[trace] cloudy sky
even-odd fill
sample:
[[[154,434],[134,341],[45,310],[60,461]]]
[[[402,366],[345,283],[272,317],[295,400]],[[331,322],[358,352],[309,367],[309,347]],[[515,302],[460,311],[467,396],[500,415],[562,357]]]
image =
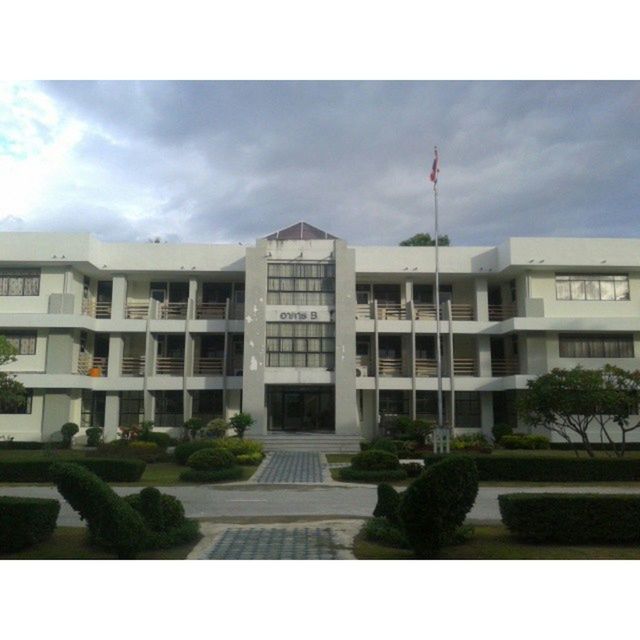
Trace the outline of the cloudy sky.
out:
[[[494,244],[512,235],[639,237],[637,218],[640,195],[640,82],[172,82],[66,82],[0,83],[0,231],[93,232],[105,241],[143,241],[155,235],[169,241],[246,242],[303,219],[355,244],[395,244],[416,232],[433,230],[433,196],[428,177],[435,143],[441,148],[440,200],[441,228],[457,245]]]

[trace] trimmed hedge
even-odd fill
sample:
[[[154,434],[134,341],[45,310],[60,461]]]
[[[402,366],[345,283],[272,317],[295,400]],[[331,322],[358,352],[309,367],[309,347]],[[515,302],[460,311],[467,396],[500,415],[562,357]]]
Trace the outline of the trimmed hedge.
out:
[[[154,443],[159,446],[162,450],[166,450],[170,446],[175,445],[175,439],[168,434],[163,432],[148,431],[147,433],[143,433],[138,439],[138,441],[149,442]]]
[[[383,450],[370,449],[354,456],[351,460],[351,466],[352,470],[371,471],[394,470],[399,468],[399,458],[394,454]]]
[[[200,471],[211,471],[232,468],[236,463],[235,456],[229,451],[223,448],[203,449],[192,454],[187,461],[187,465],[192,469]]]
[[[504,435],[499,441],[499,445],[505,449],[537,450],[550,449],[550,439],[544,436],[538,435],[512,434],[514,435]]]
[[[400,503],[400,493],[395,490],[390,484],[383,483],[378,485],[377,490],[377,503],[373,513],[374,518],[385,518],[390,522],[394,524],[399,524],[399,518],[398,511]]]
[[[40,442],[32,441],[23,441],[7,440],[5,441],[0,441],[0,450],[31,450],[54,449],[63,449],[67,447],[64,447],[61,441]]]
[[[241,465],[246,466],[255,466],[259,465],[262,461],[264,456],[260,453],[254,453],[252,454],[241,454],[236,456],[236,462]]]
[[[515,536],[529,541],[574,544],[597,543],[640,543],[640,496],[624,494],[538,494],[516,493],[499,495],[499,505],[503,523]]]
[[[518,481],[541,482],[587,482],[610,481],[640,481],[640,460],[628,458],[580,458],[541,456],[505,456],[501,455],[485,456],[472,456],[477,467],[480,481]],[[431,455],[424,458],[426,467],[436,464],[448,456]]]
[[[121,460],[117,459],[82,458],[67,460],[61,459],[44,458],[40,459],[8,460],[0,460],[0,482],[52,482],[51,467],[55,462],[72,462],[91,471],[103,480],[110,482],[134,482],[140,479],[146,467],[146,463],[140,460],[134,459]]]
[[[389,547],[406,549],[411,548],[403,532],[398,526],[391,523],[388,519],[380,517],[375,517],[366,521],[362,528],[362,534],[366,539]]]
[[[339,475],[341,480],[346,481],[378,482],[382,482],[406,479],[407,473],[403,468],[374,470],[366,469],[356,469],[352,467],[339,468]]]
[[[60,509],[60,503],[53,499],[47,499],[12,497],[0,497],[0,552],[6,553],[22,550],[50,538],[55,528],[57,519]]]
[[[180,474],[180,480],[191,482],[207,483],[224,481],[237,480],[243,478],[243,469],[239,466],[233,466],[235,467],[212,470],[204,470],[188,469]]]
[[[177,464],[185,466],[190,456],[198,450],[216,447],[215,440],[197,440],[199,441],[194,441],[182,443],[176,446],[174,450],[174,457]]]

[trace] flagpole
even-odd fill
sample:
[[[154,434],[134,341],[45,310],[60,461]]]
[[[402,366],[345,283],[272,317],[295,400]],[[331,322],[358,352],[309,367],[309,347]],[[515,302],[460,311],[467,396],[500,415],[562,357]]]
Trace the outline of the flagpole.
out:
[[[440,301],[439,284],[439,235],[438,212],[438,199],[437,174],[434,183],[434,200],[435,222],[435,296],[436,318],[436,355],[437,389],[438,419],[437,428],[440,430],[444,428],[443,413],[442,368],[441,349]],[[437,146],[435,150],[437,157]]]

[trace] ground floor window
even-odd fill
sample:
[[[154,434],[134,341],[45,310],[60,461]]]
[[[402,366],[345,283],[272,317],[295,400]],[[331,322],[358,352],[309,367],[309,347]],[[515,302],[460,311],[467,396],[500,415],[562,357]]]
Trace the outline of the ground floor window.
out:
[[[154,425],[160,427],[180,427],[184,424],[183,405],[183,391],[157,391],[155,394],[155,414]]]
[[[128,427],[140,424],[144,419],[144,396],[142,391],[126,391],[120,393],[120,407],[119,420],[120,426],[124,426]]]
[[[222,390],[201,390],[193,392],[193,416],[201,419],[205,424],[215,418],[223,417],[223,394]]]
[[[97,427],[104,428],[104,424],[106,397],[106,393],[102,391],[94,391],[86,390],[82,390],[81,405],[81,428]]]
[[[281,386],[272,386],[267,388],[266,395],[268,418],[268,429],[276,431],[335,431],[335,396],[333,387]]]
[[[14,415],[27,414],[32,414],[32,399],[33,391],[30,389],[26,389],[26,395],[24,401],[17,406],[11,407],[4,406],[0,399],[0,414]]]
[[[388,390],[379,392],[379,411],[381,415],[385,415],[389,414],[394,415],[409,415],[410,411],[409,394],[402,391]]]

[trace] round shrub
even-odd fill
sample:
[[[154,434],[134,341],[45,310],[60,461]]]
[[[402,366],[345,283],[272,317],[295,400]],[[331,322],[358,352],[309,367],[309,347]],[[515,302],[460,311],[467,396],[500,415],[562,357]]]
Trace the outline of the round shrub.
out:
[[[97,447],[102,441],[102,436],[103,432],[102,428],[96,427],[91,427],[86,429],[86,442],[87,446],[92,447]]]
[[[139,493],[125,497],[125,499],[134,509],[140,513],[148,527],[155,532],[166,531],[179,526],[184,522],[185,518],[184,508],[181,502],[176,498],[167,494],[163,494],[157,489],[153,487],[147,487]]]
[[[387,546],[397,548],[411,548],[405,536],[400,527],[392,523],[387,518],[375,517],[366,521],[362,529],[362,534],[365,539]]]
[[[49,499],[11,497],[0,497],[0,553],[12,552],[27,548],[50,538],[55,528],[61,504],[57,500]]]
[[[400,503],[400,494],[389,484],[383,483],[378,485],[377,490],[377,503],[373,514],[375,518],[386,518],[390,523],[399,524],[398,508]]]
[[[140,435],[139,441],[155,443],[160,449],[165,450],[174,442],[173,438],[169,434],[162,432],[147,431],[147,432]]]
[[[370,449],[354,456],[351,461],[351,467],[356,470],[367,471],[393,470],[401,468],[398,457],[392,453],[385,451]]]
[[[263,454],[257,453],[252,454],[241,454],[236,456],[236,462],[241,465],[250,466],[257,466],[262,462],[263,458]]]
[[[372,443],[371,449],[376,450],[389,452],[397,456],[399,448],[395,441],[391,439],[387,438],[379,438]]]
[[[163,456],[163,450],[154,442],[150,442],[139,440],[129,442],[127,449],[131,456],[147,462],[156,462]]]
[[[200,471],[211,471],[230,468],[235,466],[236,461],[235,457],[231,452],[221,448],[208,448],[197,451],[190,456],[186,464],[192,469]]]
[[[72,443],[73,436],[79,432],[79,428],[77,424],[70,422],[68,422],[62,425],[61,430],[63,443],[66,448],[70,448]]]
[[[208,448],[213,448],[217,446],[218,441],[212,440],[200,440],[202,441],[185,442],[176,446],[174,452],[174,457],[177,464],[185,466],[190,456],[197,451]]]
[[[404,469],[406,473],[408,478],[417,478],[426,468],[420,463],[414,462],[405,463],[401,464],[402,469]]]
[[[206,427],[206,432],[208,436],[215,438],[224,438],[229,428],[228,423],[224,419],[220,418],[215,418],[208,423]]]
[[[251,440],[246,440],[235,437],[231,437],[229,438],[225,438],[215,441],[216,446],[225,448],[236,456],[241,455],[246,455],[259,454],[264,457],[264,448],[262,443]]]

